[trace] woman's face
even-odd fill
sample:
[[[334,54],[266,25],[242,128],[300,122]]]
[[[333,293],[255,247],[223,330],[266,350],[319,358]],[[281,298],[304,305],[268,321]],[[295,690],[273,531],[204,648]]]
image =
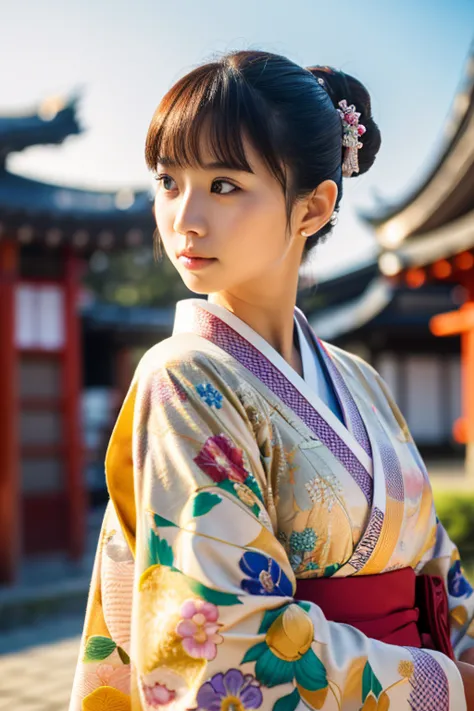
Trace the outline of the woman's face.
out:
[[[209,150],[203,150],[204,168],[183,168],[157,163],[158,186],[155,201],[155,213],[157,225],[166,253],[189,289],[195,293],[206,294],[224,291],[233,292],[248,288],[254,293],[268,293],[268,279],[273,274],[284,276],[287,268],[297,272],[305,240],[300,237],[297,244],[288,236],[285,200],[282,188],[249,143],[244,141],[247,158],[253,172],[236,171],[215,163]],[[295,250],[299,253],[288,259]]]

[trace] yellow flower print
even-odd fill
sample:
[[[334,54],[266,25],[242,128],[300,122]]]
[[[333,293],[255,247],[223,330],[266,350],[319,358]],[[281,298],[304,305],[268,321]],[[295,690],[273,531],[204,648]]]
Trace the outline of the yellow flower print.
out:
[[[404,678],[409,678],[413,675],[414,671],[414,665],[413,661],[401,660],[398,666],[398,674]]]
[[[314,652],[312,646],[314,635],[313,623],[304,610],[305,603],[294,603],[272,610],[266,610],[259,631],[265,633],[265,640],[248,649],[241,663],[255,662],[255,677],[264,686],[273,687],[281,683],[293,681],[309,693],[328,688],[328,680],[324,665]],[[280,706],[294,709],[300,697],[299,691],[295,688]],[[317,696],[317,702],[321,700],[322,694]]]
[[[466,608],[462,605],[455,606],[450,612],[450,619],[452,624],[454,628],[459,628],[463,627],[466,623],[468,617]]]
[[[379,697],[377,705],[377,711],[387,711],[390,707],[390,703],[388,695],[384,692],[382,692],[382,693]]]
[[[365,656],[354,658],[350,666],[347,674],[342,692],[342,704],[346,703],[349,707],[355,706],[355,701],[361,698],[362,690],[362,677],[364,668],[368,660]]]
[[[275,656],[285,661],[291,662],[300,659],[309,649],[314,637],[314,627],[308,615],[297,605],[291,604],[284,611],[273,623],[270,627],[266,635],[266,641],[268,646]]]
[[[373,695],[371,692],[366,698],[364,703],[362,707],[361,706],[361,711],[377,711],[377,699]]]
[[[252,507],[255,503],[255,498],[253,494],[249,491],[247,487],[238,483],[234,483],[234,489],[239,499],[246,505]]]
[[[414,672],[414,665],[412,661],[406,660],[401,660],[398,666],[398,673],[402,678],[382,690],[380,686],[380,682],[374,677],[375,683],[370,684],[372,687],[365,699],[364,704],[359,711],[389,711],[390,707],[390,700],[387,692],[397,686],[409,680]]]
[[[301,697],[307,704],[311,709],[317,710],[322,709],[325,703],[329,690],[329,686],[315,691],[310,691],[303,688],[300,684],[295,684]]]
[[[82,700],[82,711],[131,711],[131,700],[129,696],[111,687],[105,686],[97,689]]]
[[[371,693],[367,696],[363,706],[361,707],[361,711],[388,711],[390,707],[390,703],[388,695],[384,692],[382,692],[377,700]]]

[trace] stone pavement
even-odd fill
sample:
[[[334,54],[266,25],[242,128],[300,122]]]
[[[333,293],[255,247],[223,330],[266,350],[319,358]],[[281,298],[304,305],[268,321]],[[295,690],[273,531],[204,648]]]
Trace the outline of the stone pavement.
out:
[[[60,614],[66,615],[84,612],[98,537],[103,516],[104,506],[97,506],[88,513],[85,553],[82,559],[76,562],[70,561],[65,554],[55,554],[36,556],[22,560],[17,581],[13,586],[0,585],[0,642],[5,631],[21,626],[28,626],[47,616]]]
[[[99,507],[89,513],[85,558],[77,563],[72,563],[63,556],[43,556],[25,560],[22,566],[18,583],[12,587],[0,586],[0,711],[67,711],[77,657],[93,560],[104,509]]]
[[[84,616],[74,615],[45,620],[29,627],[0,634],[0,711],[67,711],[78,652],[78,647]]]

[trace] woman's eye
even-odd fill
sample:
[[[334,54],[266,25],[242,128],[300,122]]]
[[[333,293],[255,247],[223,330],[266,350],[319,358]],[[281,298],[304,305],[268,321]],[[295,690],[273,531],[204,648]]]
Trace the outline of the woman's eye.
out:
[[[222,195],[229,194],[238,190],[237,186],[225,180],[214,180],[210,191]],[[156,175],[155,177],[158,182],[163,188],[165,192],[175,191],[177,187],[175,180],[165,173],[160,175]]]
[[[212,191],[222,195],[228,194],[236,191],[240,189],[236,186],[229,182],[224,180],[214,180],[212,187]]]
[[[160,175],[156,176],[157,181],[162,185],[166,192],[175,189],[176,185],[175,182],[170,176],[166,175]]]

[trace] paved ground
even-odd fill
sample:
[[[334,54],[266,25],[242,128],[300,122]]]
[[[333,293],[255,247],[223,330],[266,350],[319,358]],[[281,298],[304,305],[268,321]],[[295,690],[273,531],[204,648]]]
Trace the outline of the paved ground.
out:
[[[79,637],[83,621],[79,615],[46,620],[33,626],[1,634],[0,639],[0,711],[67,711],[75,666],[78,652]]]

